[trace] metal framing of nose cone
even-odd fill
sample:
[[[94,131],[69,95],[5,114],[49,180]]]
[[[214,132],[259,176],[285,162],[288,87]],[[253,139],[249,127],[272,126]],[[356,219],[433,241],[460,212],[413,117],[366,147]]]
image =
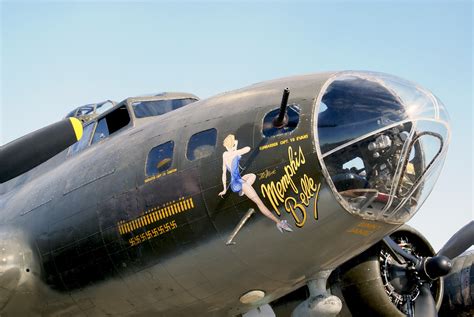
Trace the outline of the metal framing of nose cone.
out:
[[[331,77],[324,85],[315,101],[313,120],[316,149],[323,173],[340,204],[349,212],[365,219],[382,221],[396,224],[405,222],[412,217],[430,193],[442,167],[450,137],[449,118],[442,103],[428,91],[413,83],[386,74],[367,72],[340,72]]]

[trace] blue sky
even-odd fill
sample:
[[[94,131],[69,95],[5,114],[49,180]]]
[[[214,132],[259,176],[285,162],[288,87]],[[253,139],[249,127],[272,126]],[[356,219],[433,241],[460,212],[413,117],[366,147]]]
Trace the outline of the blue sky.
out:
[[[1,78],[0,145],[60,119],[73,108],[83,104],[106,99],[121,100],[129,96],[165,91],[185,91],[194,93],[202,98],[257,82],[285,76],[330,70],[360,69],[390,73],[416,82],[429,89],[445,103],[452,120],[452,140],[444,170],[432,195],[410,223],[426,235],[438,249],[457,228],[472,218],[473,177],[472,112],[473,5],[471,1],[376,1],[250,2],[118,2],[103,1],[89,2],[1,2]]]

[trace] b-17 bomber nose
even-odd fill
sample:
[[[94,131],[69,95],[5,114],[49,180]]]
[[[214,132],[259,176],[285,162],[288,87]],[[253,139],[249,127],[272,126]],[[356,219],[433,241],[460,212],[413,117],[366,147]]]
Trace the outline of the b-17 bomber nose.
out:
[[[318,155],[326,178],[338,200],[346,210],[363,218],[394,223],[406,222],[418,209],[430,193],[442,167],[450,137],[449,118],[443,104],[432,93],[413,83],[385,74],[365,72],[343,72],[335,75],[326,82],[318,98],[315,113],[315,131]]]

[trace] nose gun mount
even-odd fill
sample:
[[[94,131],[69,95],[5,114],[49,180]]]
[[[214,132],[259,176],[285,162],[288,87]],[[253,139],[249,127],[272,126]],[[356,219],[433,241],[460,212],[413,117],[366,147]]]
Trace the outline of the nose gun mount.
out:
[[[289,96],[290,92],[288,88],[285,88],[283,92],[280,108],[278,116],[274,118],[273,122],[273,126],[276,128],[281,128],[285,127],[288,123],[289,119],[288,120],[287,109]]]

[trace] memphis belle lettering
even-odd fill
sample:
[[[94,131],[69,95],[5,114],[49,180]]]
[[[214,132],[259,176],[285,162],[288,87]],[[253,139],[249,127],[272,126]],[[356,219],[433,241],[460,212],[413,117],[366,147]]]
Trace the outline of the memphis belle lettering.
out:
[[[321,183],[316,183],[313,178],[305,174],[298,176],[297,173],[301,166],[305,164],[306,160],[300,145],[296,153],[291,146],[288,149],[288,164],[283,167],[284,175],[277,181],[272,181],[269,183],[261,185],[261,190],[262,196],[268,199],[276,213],[280,216],[278,208],[282,203],[287,212],[291,214],[295,221],[295,225],[300,228],[304,226],[307,218],[307,208],[312,198],[315,197],[314,206],[314,218],[317,219],[317,201]],[[287,191],[291,191],[289,196]],[[297,185],[299,182],[299,188]]]

